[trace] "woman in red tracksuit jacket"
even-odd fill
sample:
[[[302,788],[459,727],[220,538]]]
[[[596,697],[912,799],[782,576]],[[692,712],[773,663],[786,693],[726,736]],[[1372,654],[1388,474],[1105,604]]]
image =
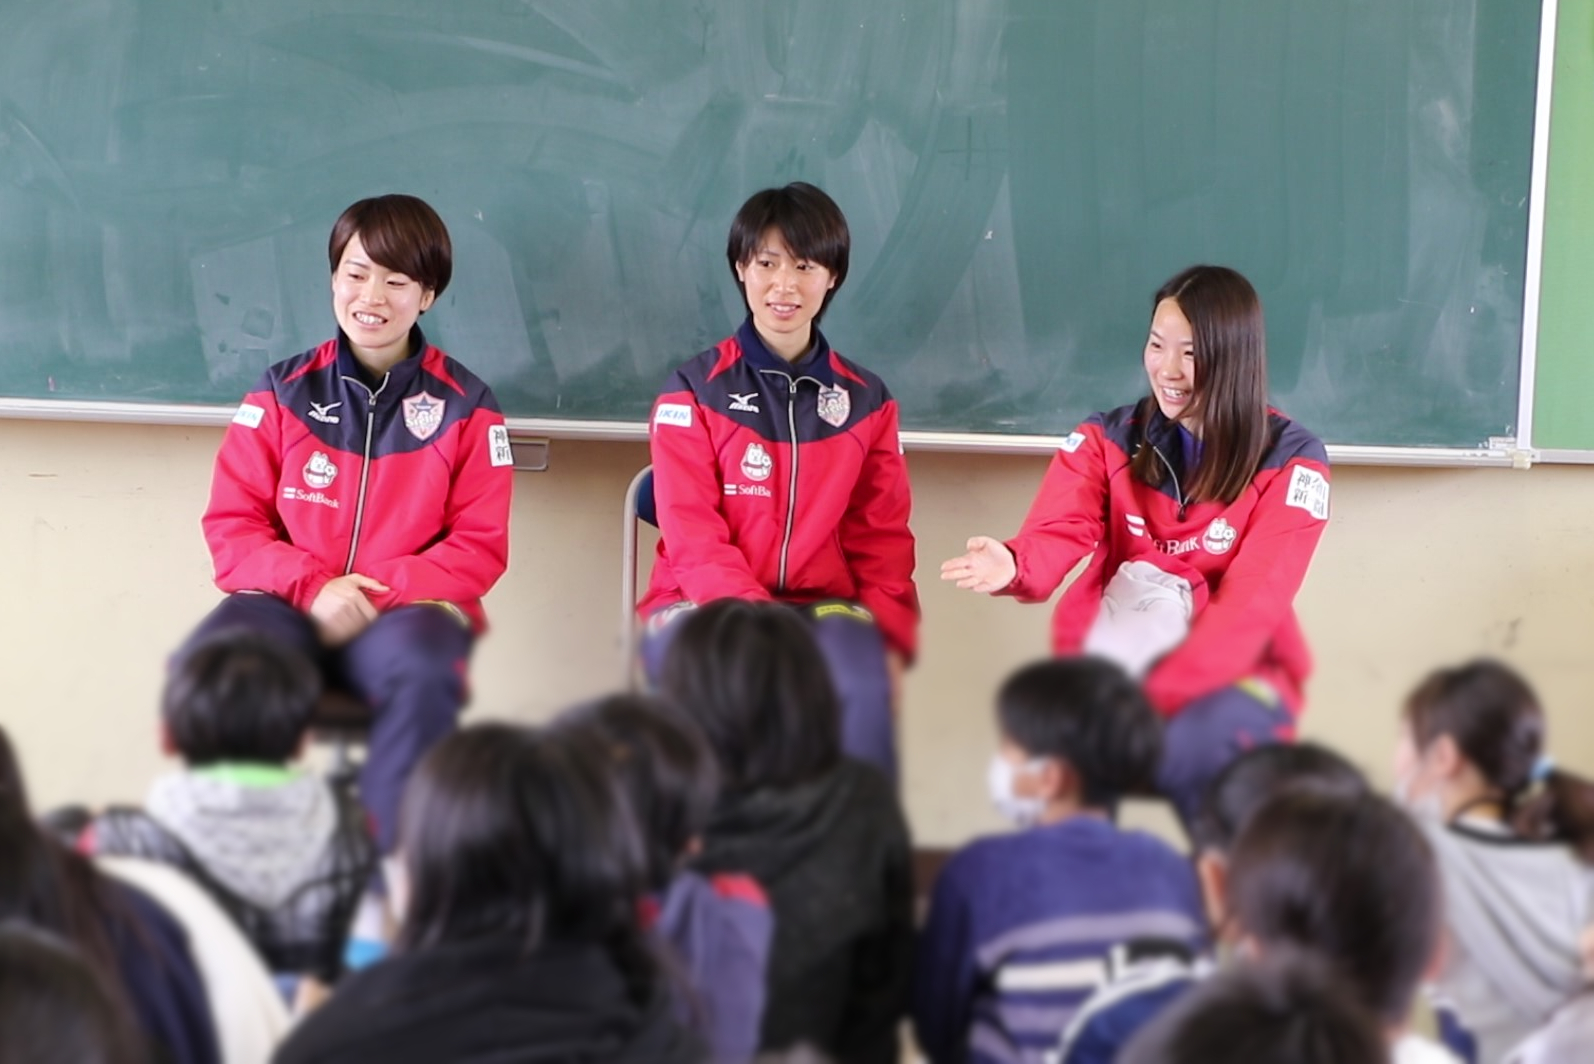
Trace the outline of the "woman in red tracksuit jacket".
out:
[[[1062,442],[1020,533],[1006,543],[981,535],[968,540],[967,553],[943,563],[941,576],[963,588],[1036,602],[1047,600],[1079,560],[1095,552],[1079,579],[1062,595],[1053,618],[1053,642],[1056,653],[1078,653],[1099,608],[1104,586],[1126,561],[1171,555],[1205,581],[1193,591],[1200,607],[1183,642],[1153,666],[1146,680],[1147,695],[1168,720],[1159,785],[1188,825],[1208,781],[1244,748],[1292,737],[1311,660],[1292,605],[1329,515],[1329,473],[1325,448],[1317,438],[1267,405],[1264,325],[1260,301],[1247,279],[1228,268],[1197,265],[1178,274],[1157,292],[1144,362],[1152,394],[1135,404],[1090,417]]]
[[[180,659],[218,630],[239,627],[263,632],[303,651],[372,706],[375,718],[359,788],[384,853],[394,842],[400,793],[411,769],[429,747],[451,732],[466,695],[465,668],[474,637],[486,624],[480,600],[507,567],[512,456],[503,416],[487,384],[425,339],[416,321],[445,290],[452,273],[451,241],[443,222],[429,205],[413,196],[389,195],[360,201],[347,209],[332,229],[328,250],[338,337],[270,367],[240,405],[216,458],[210,501],[202,522],[220,590],[230,593],[178,652]]]
[[[810,184],[797,183],[756,193],[740,209],[728,234],[727,259],[750,315],[736,333],[677,369],[652,409],[650,439],[661,541],[648,590],[637,608],[648,624],[642,652],[649,675],[657,676],[670,635],[668,622],[681,611],[720,598],[785,601],[802,608],[824,653],[843,706],[843,749],[895,777],[895,748],[891,709],[897,674],[914,653],[918,616],[908,478],[899,442],[897,405],[878,377],[832,350],[815,326],[846,277],[851,239],[844,216],[828,195]]]

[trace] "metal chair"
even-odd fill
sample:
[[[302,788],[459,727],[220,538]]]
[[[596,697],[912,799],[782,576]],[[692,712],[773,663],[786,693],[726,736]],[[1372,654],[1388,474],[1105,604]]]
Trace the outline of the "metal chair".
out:
[[[336,786],[352,786],[362,763],[353,757],[352,749],[368,742],[374,714],[366,702],[351,692],[340,688],[325,688],[312,712],[309,728],[311,740],[332,745],[332,762],[327,773],[328,780]]]
[[[636,614],[640,546],[639,521],[657,528],[657,515],[652,466],[639,470],[630,483],[625,496],[622,535],[621,636],[623,670],[626,686],[634,690],[641,686],[638,666],[639,626]]]

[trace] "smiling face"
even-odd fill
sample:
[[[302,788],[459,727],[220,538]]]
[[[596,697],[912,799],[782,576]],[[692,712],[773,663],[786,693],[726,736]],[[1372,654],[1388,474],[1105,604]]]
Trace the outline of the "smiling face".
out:
[[[826,293],[836,285],[832,272],[820,264],[794,256],[778,230],[771,228],[762,233],[758,247],[748,261],[736,265],[737,278],[741,281],[757,332],[772,352],[789,362],[802,356],[810,347],[813,320],[822,310]]]
[[[1184,425],[1186,429],[1199,436],[1199,425],[1191,415],[1196,385],[1196,365],[1192,327],[1176,300],[1167,297],[1156,305],[1144,353],[1144,362],[1152,393],[1165,416]]]
[[[334,310],[338,324],[348,338],[353,352],[360,362],[376,372],[383,372],[408,355],[408,337],[419,316],[432,305],[436,293],[408,276],[376,263],[365,249],[358,233],[347,241],[332,279]]]

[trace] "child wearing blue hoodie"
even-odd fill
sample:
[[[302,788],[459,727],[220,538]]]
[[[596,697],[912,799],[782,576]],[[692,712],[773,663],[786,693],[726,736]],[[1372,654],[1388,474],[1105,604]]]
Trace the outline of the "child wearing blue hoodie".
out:
[[[1192,951],[1204,944],[1205,925],[1197,883],[1187,861],[1160,839],[1116,827],[1112,817],[1120,798],[1150,789],[1161,750],[1160,722],[1138,686],[1116,665],[1094,658],[1048,660],[1023,668],[1007,680],[996,699],[1000,744],[988,773],[992,799],[1019,832],[979,839],[954,855],[937,881],[916,964],[913,1016],[920,1047],[933,1064],[1039,1062],[1047,1059],[1079,1005],[1104,978],[1113,949],[1129,939],[1171,940]]]

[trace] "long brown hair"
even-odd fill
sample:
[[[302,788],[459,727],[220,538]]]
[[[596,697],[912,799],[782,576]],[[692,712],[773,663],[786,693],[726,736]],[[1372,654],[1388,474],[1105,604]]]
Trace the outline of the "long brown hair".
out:
[[[1180,272],[1159,288],[1152,301],[1152,313],[1164,300],[1173,299],[1192,326],[1196,372],[1190,415],[1201,427],[1202,457],[1183,488],[1187,502],[1214,500],[1232,504],[1252,481],[1269,446],[1265,328],[1261,303],[1255,290],[1242,274],[1225,266],[1195,265]],[[1158,487],[1167,473],[1151,446],[1141,446],[1130,462],[1137,480]],[[1144,425],[1157,409],[1154,395],[1141,402],[1139,416]]]
[[[1441,737],[1449,735],[1461,754],[1499,795],[1508,824],[1517,836],[1533,840],[1564,842],[1586,863],[1594,864],[1594,782],[1555,768],[1543,760],[1545,724],[1542,708],[1531,686],[1509,666],[1482,658],[1457,667],[1437,670],[1426,678],[1406,702],[1405,717],[1419,752]]]

